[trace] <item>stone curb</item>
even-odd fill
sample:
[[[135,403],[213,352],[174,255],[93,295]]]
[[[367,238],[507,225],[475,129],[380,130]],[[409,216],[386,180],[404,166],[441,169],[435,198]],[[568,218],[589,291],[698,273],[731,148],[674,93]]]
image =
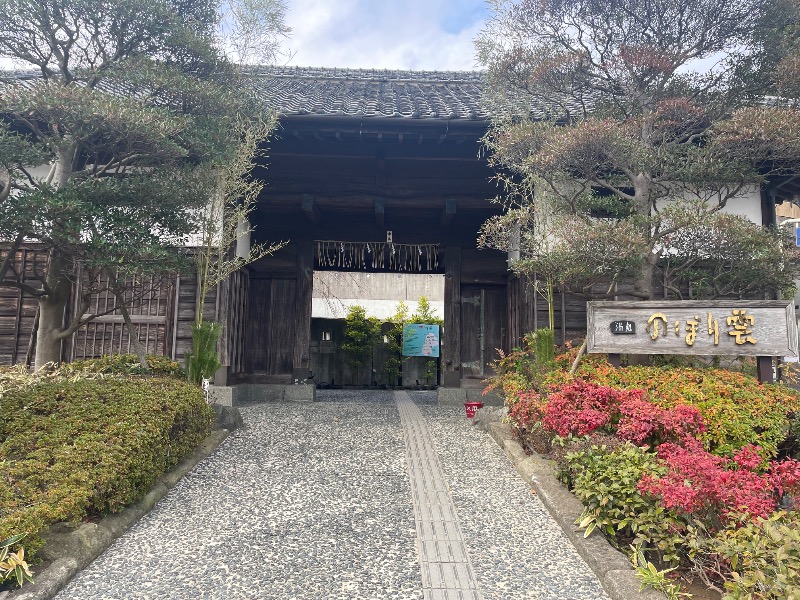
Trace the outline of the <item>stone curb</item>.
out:
[[[547,509],[563,530],[579,554],[597,576],[606,592],[614,600],[664,600],[664,595],[652,589],[639,590],[641,583],[634,576],[634,570],[627,557],[616,549],[599,533],[584,538],[584,532],[574,524],[583,511],[583,505],[555,476],[554,463],[536,454],[528,456],[520,445],[513,437],[511,425],[495,422],[488,425],[489,434],[505,452],[524,481],[532,487]]]
[[[46,543],[39,554],[51,563],[43,572],[34,574],[35,583],[26,585],[8,596],[6,600],[48,600],[54,597],[79,571],[87,566],[144,515],[177,484],[179,480],[200,462],[213,453],[229,434],[228,430],[220,429],[213,432],[203,440],[193,453],[168,472],[158,478],[148,493],[140,500],[125,508],[121,512],[107,516],[98,523],[87,523],[71,531],[58,523],[42,536]]]

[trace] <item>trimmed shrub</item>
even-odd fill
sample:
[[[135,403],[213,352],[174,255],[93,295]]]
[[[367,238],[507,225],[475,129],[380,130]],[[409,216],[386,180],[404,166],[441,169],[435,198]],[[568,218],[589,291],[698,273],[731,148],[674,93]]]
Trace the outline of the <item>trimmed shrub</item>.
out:
[[[19,533],[26,533],[26,551],[31,552],[42,544],[35,535],[48,525],[61,521],[75,523],[119,510],[144,495],[158,476],[179,462],[209,434],[214,415],[197,387],[174,378],[146,378],[128,379],[106,376],[100,379],[44,380],[35,384],[6,391],[0,399],[0,462],[4,475],[0,482],[0,539]]]
[[[179,363],[166,356],[152,355],[145,356],[150,370],[149,373],[142,368],[138,358],[135,354],[115,354],[111,355],[105,355],[100,358],[79,360],[63,365],[60,370],[67,374],[72,373],[95,373],[125,375],[140,375],[149,374],[155,376],[184,377],[184,372]]]

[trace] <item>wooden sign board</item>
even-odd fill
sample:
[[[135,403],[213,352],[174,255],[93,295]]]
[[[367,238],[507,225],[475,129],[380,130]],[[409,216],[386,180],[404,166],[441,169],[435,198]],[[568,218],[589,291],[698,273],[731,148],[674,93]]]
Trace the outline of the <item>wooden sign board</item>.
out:
[[[793,303],[784,301],[722,300],[718,301],[589,301],[587,313],[587,352],[617,354],[680,354],[701,355],[798,356],[798,330]]]

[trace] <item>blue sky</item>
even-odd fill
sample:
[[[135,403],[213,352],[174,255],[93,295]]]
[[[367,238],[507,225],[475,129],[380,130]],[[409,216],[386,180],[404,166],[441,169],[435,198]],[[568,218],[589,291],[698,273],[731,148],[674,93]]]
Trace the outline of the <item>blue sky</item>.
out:
[[[286,64],[301,66],[433,70],[470,70],[476,68],[473,42],[489,12],[484,0],[288,0],[289,10],[287,23],[293,30],[292,37],[283,45],[295,54]]]

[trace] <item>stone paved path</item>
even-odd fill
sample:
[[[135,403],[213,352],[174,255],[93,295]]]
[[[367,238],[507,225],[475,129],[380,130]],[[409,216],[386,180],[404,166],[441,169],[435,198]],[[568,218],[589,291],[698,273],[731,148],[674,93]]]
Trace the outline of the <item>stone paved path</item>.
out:
[[[231,435],[217,451],[184,478],[156,508],[85,570],[57,597],[61,599],[182,599],[455,598],[571,600],[608,600],[596,579],[536,497],[520,479],[498,446],[486,435],[469,426],[460,407],[435,407],[432,394],[416,393],[320,391],[315,404],[258,404],[241,408],[248,428]]]

